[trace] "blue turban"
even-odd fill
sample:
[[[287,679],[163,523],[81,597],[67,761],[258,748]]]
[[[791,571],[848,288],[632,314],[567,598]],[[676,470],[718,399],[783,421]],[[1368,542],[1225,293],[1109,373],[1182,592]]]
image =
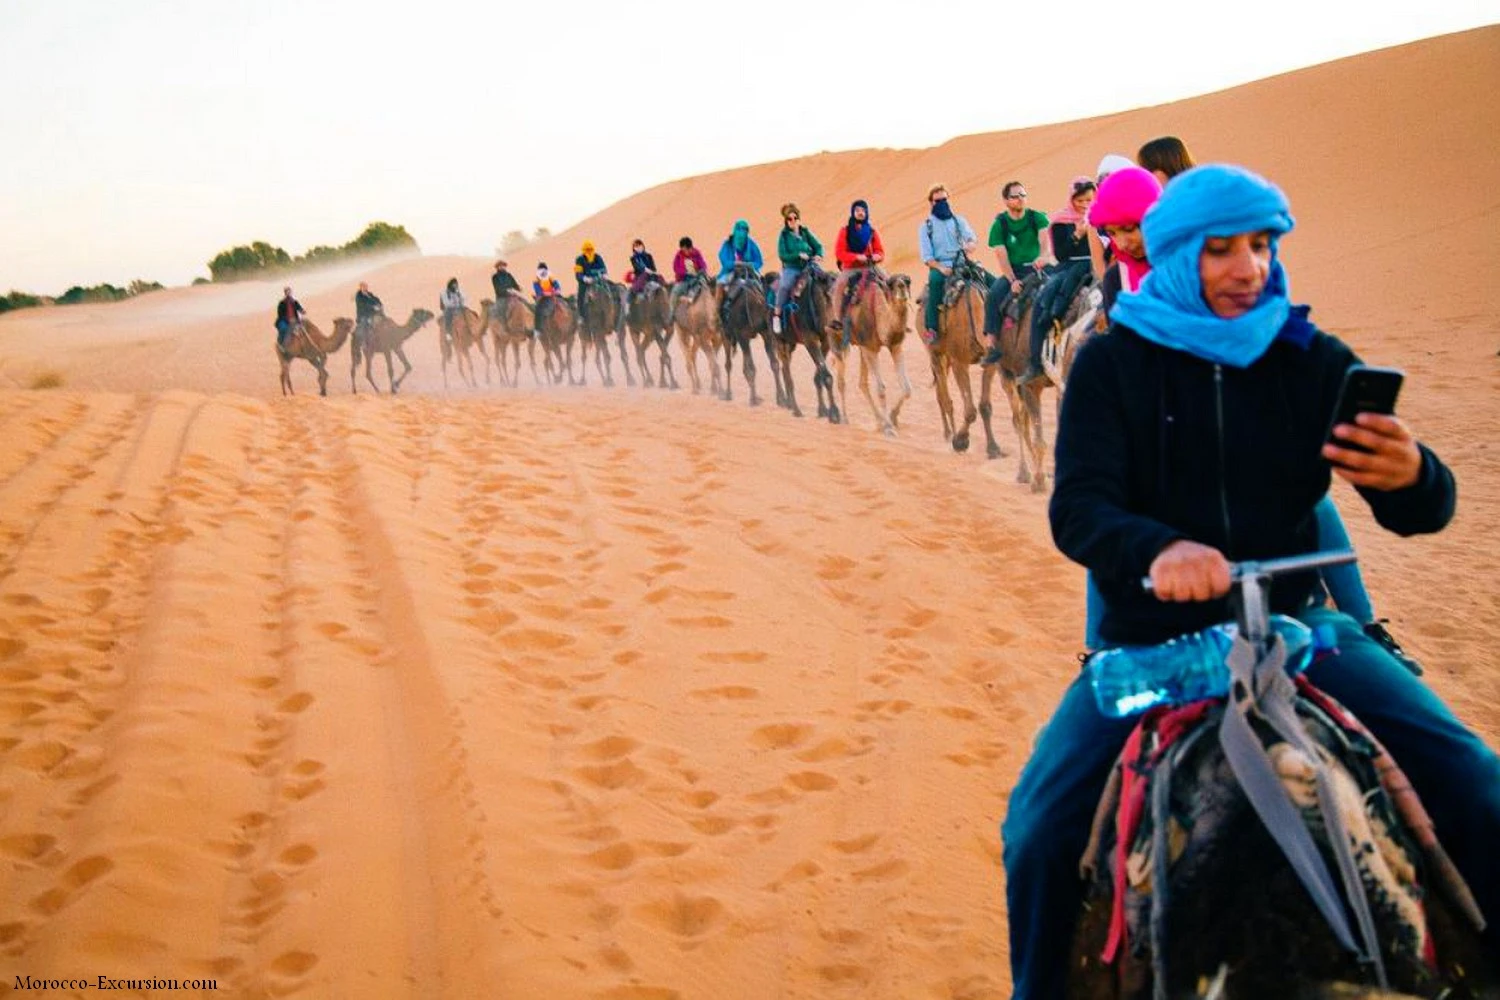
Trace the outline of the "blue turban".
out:
[[[1228,165],[1204,165],[1175,177],[1144,217],[1142,231],[1151,270],[1136,293],[1121,293],[1112,317],[1157,344],[1241,369],[1260,359],[1292,315],[1285,271],[1278,258],[1278,239],[1295,226],[1285,196],[1275,185],[1248,170]],[[1230,320],[1217,316],[1204,301],[1198,262],[1206,239],[1248,232],[1271,233],[1271,267],[1259,301],[1249,312]]]

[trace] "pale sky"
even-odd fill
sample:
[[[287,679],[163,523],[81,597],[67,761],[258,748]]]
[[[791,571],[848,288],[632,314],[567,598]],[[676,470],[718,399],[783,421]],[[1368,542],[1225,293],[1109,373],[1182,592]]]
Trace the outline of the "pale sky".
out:
[[[190,281],[219,250],[260,238],[297,254],[316,244],[342,245],[374,219],[405,225],[427,253],[489,254],[507,230],[562,229],[636,191],[687,175],[829,150],[936,145],[956,136],[1079,118],[1180,99],[1356,53],[1500,21],[1500,0],[1248,0],[1125,0],[1017,3],[1006,0],[697,3],[315,0],[0,0],[0,287],[57,295],[72,284]]]

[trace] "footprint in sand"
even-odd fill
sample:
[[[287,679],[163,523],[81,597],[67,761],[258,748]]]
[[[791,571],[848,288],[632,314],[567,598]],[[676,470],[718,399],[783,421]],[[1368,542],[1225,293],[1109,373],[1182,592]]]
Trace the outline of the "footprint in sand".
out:
[[[689,693],[693,697],[708,700],[746,700],[758,698],[761,694],[757,688],[738,685],[727,685],[718,687],[696,690]]]
[[[64,908],[78,891],[113,870],[116,865],[108,857],[92,856],[77,862],[66,870],[56,886],[32,900],[30,907],[33,911],[45,916],[52,916]]]
[[[856,854],[866,851],[879,841],[881,835],[877,833],[871,833],[862,836],[846,840],[833,841],[830,845],[843,854]]]
[[[806,724],[773,724],[761,727],[752,733],[750,741],[753,745],[763,749],[779,750],[797,746],[804,742],[813,731],[814,726]]]
[[[725,913],[725,907],[717,898],[710,896],[693,897],[675,893],[671,898],[658,901],[641,907],[639,911],[646,920],[675,935],[685,938],[701,937],[722,921]]]
[[[823,772],[806,771],[787,775],[786,781],[802,791],[826,791],[835,788],[839,781],[834,777]]]

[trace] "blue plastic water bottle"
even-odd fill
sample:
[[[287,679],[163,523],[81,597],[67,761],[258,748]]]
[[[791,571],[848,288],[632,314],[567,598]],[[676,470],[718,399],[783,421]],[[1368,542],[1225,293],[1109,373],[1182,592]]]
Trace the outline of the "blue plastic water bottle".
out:
[[[1177,637],[1155,646],[1127,646],[1106,650],[1093,657],[1089,665],[1096,701],[1102,714],[1114,718],[1131,717],[1160,705],[1178,705],[1205,698],[1224,696],[1229,688],[1229,672],[1225,660],[1239,630],[1236,623],[1227,623]],[[1286,671],[1293,677],[1304,670],[1317,652],[1333,648],[1332,636],[1314,633],[1312,629],[1295,619],[1280,614],[1270,616],[1272,630],[1283,637],[1287,647]]]

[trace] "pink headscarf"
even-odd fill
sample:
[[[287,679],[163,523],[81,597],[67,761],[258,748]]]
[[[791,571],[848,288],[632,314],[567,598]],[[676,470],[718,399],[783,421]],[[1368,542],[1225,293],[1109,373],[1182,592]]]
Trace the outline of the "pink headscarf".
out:
[[[1147,211],[1161,195],[1162,187],[1153,174],[1142,168],[1133,166],[1120,169],[1110,174],[1099,187],[1097,196],[1089,212],[1089,223],[1096,227],[1123,225],[1140,225]],[[1116,259],[1122,268],[1123,286],[1128,290],[1135,291],[1152,265],[1144,258],[1136,258],[1124,252],[1116,252]]]
[[[1061,209],[1051,214],[1048,221],[1053,224],[1062,223],[1075,224],[1083,220],[1083,216],[1073,207],[1073,197],[1070,193],[1070,196]],[[1070,192],[1077,191],[1080,186],[1092,183],[1092,178],[1085,176],[1079,176],[1074,178],[1070,184]]]

